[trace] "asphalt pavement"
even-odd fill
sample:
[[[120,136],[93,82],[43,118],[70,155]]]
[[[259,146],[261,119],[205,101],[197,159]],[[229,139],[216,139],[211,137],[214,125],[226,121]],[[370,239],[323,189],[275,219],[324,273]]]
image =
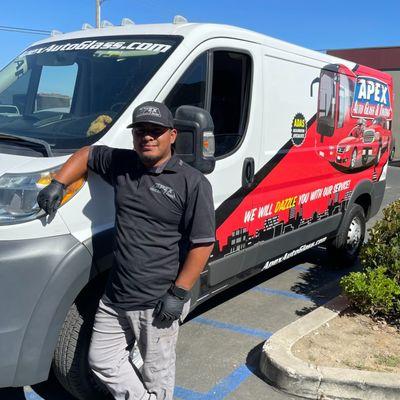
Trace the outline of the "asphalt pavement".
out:
[[[358,269],[359,265],[347,266],[343,269],[327,260],[324,248],[315,248],[309,252],[285,264],[274,267],[218,295],[195,310],[181,328],[177,352],[177,376],[175,394],[175,399],[188,400],[248,400],[253,399],[286,400],[295,398],[276,390],[265,381],[259,371],[259,356],[263,344],[273,333],[338,295],[340,291],[338,284],[339,279],[350,271]],[[0,389],[0,400],[74,400],[57,383],[53,377],[46,382],[32,387]],[[387,186],[383,206],[399,198],[400,188],[400,168],[388,167]],[[381,212],[368,223],[369,227],[381,216]]]

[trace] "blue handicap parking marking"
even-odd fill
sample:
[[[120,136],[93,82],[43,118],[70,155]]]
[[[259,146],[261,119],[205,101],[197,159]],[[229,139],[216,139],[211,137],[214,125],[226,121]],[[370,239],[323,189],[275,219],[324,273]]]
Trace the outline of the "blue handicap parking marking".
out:
[[[28,400],[43,400],[38,394],[33,391],[26,391],[25,394],[25,399]]]
[[[258,286],[253,288],[250,290],[270,295],[272,295],[285,297],[300,300],[306,301],[308,302],[313,301],[311,298],[305,295],[296,293],[289,291],[274,289]]]
[[[264,339],[265,340],[269,338],[273,333],[262,330],[250,328],[238,325],[204,318],[205,317],[196,317],[189,322],[207,325],[219,329],[226,330],[241,334],[253,336]]]
[[[237,389],[242,383],[252,375],[252,373],[244,364],[235,370],[229,375],[223,379],[208,392],[206,393],[201,393],[193,391],[180,387],[176,387],[174,394],[178,399],[187,400],[221,400]]]

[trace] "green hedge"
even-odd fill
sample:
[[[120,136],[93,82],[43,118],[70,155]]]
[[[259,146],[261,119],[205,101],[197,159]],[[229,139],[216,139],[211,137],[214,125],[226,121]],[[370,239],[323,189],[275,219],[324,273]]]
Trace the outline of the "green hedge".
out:
[[[352,305],[361,312],[371,315],[388,316],[400,316],[400,200],[397,200],[383,210],[384,217],[373,226],[369,231],[370,236],[368,242],[363,245],[360,254],[360,261],[363,268],[363,272],[350,273],[350,274],[341,279],[340,283],[343,290]]]

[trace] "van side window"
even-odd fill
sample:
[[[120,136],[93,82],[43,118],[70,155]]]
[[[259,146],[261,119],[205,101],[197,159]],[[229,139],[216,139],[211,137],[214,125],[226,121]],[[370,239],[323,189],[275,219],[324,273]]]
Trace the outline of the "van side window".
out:
[[[214,132],[215,136],[215,157],[221,156],[231,152],[238,146],[245,132],[248,116],[250,94],[251,78],[251,59],[249,55],[236,52],[226,51],[215,51],[213,54],[213,77],[211,103],[211,108],[210,112],[213,118],[215,128]]]
[[[185,72],[167,97],[165,103],[174,114],[177,108],[182,105],[191,105],[203,108],[210,112],[214,122],[215,148],[215,156],[220,157],[233,151],[238,147],[245,132],[247,123],[250,99],[252,62],[250,56],[239,52],[218,50],[206,52],[199,56]],[[211,65],[212,70],[208,72],[208,54],[212,61]],[[206,77],[211,76],[212,80]]]
[[[207,73],[207,60],[208,58],[207,53],[204,53],[196,59],[186,71],[167,97],[165,103],[170,109],[173,114],[174,115],[177,108],[182,105],[190,105],[202,108],[205,108],[205,97]]]

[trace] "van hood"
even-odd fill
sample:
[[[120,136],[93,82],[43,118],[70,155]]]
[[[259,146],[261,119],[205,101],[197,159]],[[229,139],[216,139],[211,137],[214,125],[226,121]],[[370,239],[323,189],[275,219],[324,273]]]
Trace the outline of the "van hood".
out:
[[[28,164],[32,159],[29,157],[18,156],[10,154],[6,154],[2,153],[0,155],[0,176],[1,176],[8,172],[11,173],[17,173],[23,165]]]
[[[23,155],[11,154],[0,152],[0,177],[6,173],[19,174],[27,174],[41,172],[50,170],[56,168],[61,167],[68,159],[71,155],[67,155],[52,157],[34,157]]]

